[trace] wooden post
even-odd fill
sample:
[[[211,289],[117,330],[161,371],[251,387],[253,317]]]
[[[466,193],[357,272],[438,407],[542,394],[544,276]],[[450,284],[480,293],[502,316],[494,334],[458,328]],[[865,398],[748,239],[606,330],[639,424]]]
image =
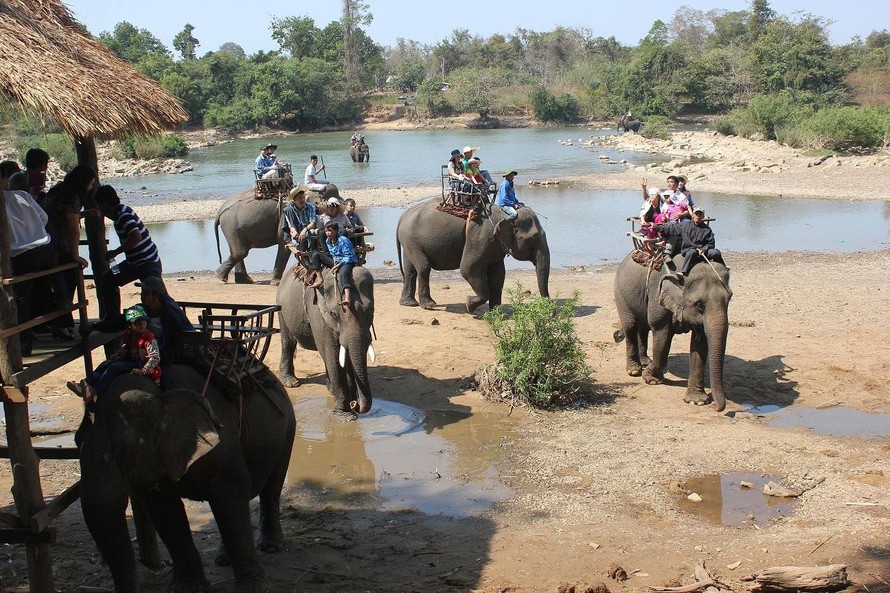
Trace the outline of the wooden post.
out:
[[[27,403],[3,402],[9,455],[13,474],[13,495],[18,514],[23,524],[28,525],[33,515],[45,507],[40,483],[39,460],[32,447]],[[31,593],[50,593],[54,591],[52,564],[49,542],[37,543],[36,537],[25,543]],[[0,381],[5,383],[12,374],[22,368],[22,361],[19,337],[14,335],[0,339]],[[5,203],[5,194],[0,190],[4,201],[0,206],[0,278],[12,277],[10,254],[10,232]],[[8,328],[18,324],[15,300],[12,287],[0,284],[0,328]],[[27,397],[27,387],[21,389]]]
[[[95,278],[98,279],[109,267],[106,260],[107,249],[105,239],[105,228],[103,216],[97,217],[88,217],[84,219],[89,251],[89,258]],[[95,144],[93,138],[75,137],[75,149],[79,165],[88,165],[96,171],[98,180],[98,159]],[[83,200],[83,208],[92,209],[96,208],[96,204],[92,194],[87,194]],[[100,318],[104,313],[105,305],[102,301],[97,290],[97,295]]]

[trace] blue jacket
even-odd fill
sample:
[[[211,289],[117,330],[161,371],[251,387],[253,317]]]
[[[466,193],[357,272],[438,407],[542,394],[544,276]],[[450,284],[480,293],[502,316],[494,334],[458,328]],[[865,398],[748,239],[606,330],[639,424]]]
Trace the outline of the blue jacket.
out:
[[[514,187],[512,183],[509,180],[505,179],[501,184],[498,191],[497,201],[497,205],[503,207],[503,206],[514,207],[519,203],[516,197]]]
[[[345,264],[357,264],[358,262],[351,241],[344,236],[339,235],[336,243],[332,244],[326,239],[324,244],[328,252],[336,263]]]

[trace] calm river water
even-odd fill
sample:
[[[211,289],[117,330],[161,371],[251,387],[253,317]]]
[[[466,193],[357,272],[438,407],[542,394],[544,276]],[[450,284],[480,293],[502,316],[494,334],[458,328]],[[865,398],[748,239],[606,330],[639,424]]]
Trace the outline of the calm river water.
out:
[[[351,132],[341,132],[243,140],[195,151],[189,157],[196,171],[179,175],[154,175],[112,181],[138,213],[140,205],[193,198],[225,197],[248,188],[252,182],[251,168],[260,146],[268,140],[278,143],[280,158],[294,162],[295,173],[301,172],[310,152],[324,156],[330,176],[347,196],[349,188],[427,186],[437,183],[439,172],[451,149],[480,145],[479,157],[493,173],[509,167],[520,171],[517,187],[518,197],[537,211],[548,235],[554,267],[585,265],[622,260],[630,248],[626,218],[637,214],[641,200],[640,191],[589,191],[567,187],[525,187],[527,179],[618,170],[617,166],[601,164],[600,153],[638,165],[657,160],[652,154],[619,153],[598,147],[590,149],[579,145],[579,140],[611,132],[595,131],[578,128],[475,131],[464,130],[377,132],[365,134],[372,153],[371,164],[352,163],[347,152]],[[731,265],[732,252],[797,250],[839,252],[882,249],[890,245],[890,203],[876,200],[847,201],[774,198],[694,192],[695,201],[717,220],[712,223],[718,243]],[[218,266],[212,219],[208,221],[181,221],[148,225],[161,253],[166,273],[211,270]],[[368,267],[381,268],[386,260],[398,261],[395,245],[395,225],[404,207],[360,208],[361,217],[376,234],[371,238],[377,249],[369,255]],[[248,272],[269,271],[274,261],[274,249],[254,250],[247,260]],[[529,263],[507,259],[508,268],[531,267]],[[226,242],[221,238],[223,257],[228,254]],[[439,195],[439,187],[431,187],[430,195]],[[571,139],[572,147],[559,143]]]

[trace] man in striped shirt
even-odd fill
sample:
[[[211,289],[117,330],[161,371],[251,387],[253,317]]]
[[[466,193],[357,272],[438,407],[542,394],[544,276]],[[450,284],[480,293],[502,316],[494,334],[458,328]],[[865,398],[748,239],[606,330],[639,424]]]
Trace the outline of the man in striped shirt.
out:
[[[120,247],[107,251],[106,258],[109,262],[120,254],[124,254],[126,259],[122,262],[112,266],[99,277],[97,285],[104,310],[104,317],[92,328],[98,331],[116,331],[124,328],[126,324],[121,311],[120,287],[137,280],[153,276],[160,277],[162,273],[162,266],[157,247],[152,240],[148,231],[138,216],[129,206],[122,204],[114,188],[108,185],[103,185],[95,192],[95,199],[101,214],[111,220],[120,242]]]

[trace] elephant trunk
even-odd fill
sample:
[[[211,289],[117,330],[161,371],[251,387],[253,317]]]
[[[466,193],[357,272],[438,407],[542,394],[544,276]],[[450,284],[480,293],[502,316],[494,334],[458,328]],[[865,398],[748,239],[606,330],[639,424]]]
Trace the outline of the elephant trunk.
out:
[[[349,367],[346,372],[351,372],[355,383],[356,388],[355,399],[349,403],[351,410],[358,414],[364,414],[370,411],[373,399],[367,372],[367,353],[371,348],[369,341],[368,347],[346,348],[341,344],[341,359],[349,358]],[[343,359],[344,367],[346,361]]]
[[[537,251],[534,263],[536,270],[536,276],[539,293],[542,297],[549,297],[550,254],[548,245],[544,242]]]
[[[724,310],[721,319],[710,320],[706,323],[704,328],[708,343],[709,372],[713,398],[716,409],[719,412],[724,410],[726,406],[723,371],[728,330],[728,320]]]

